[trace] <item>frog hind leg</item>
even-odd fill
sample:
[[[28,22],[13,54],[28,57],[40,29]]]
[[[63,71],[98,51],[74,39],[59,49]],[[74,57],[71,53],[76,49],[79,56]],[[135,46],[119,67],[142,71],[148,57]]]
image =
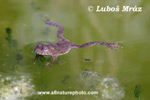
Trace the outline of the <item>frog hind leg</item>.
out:
[[[58,24],[55,23],[50,20],[45,20],[45,23],[48,25],[53,26],[58,28],[57,37],[60,42],[69,42],[69,40],[68,40],[62,36],[64,32],[64,27],[62,25]]]
[[[118,50],[118,48],[122,48],[123,47],[119,46],[117,42],[115,43],[101,42],[90,42],[86,43],[82,45],[72,44],[72,48],[82,48],[89,47],[95,45],[104,45],[112,49]]]

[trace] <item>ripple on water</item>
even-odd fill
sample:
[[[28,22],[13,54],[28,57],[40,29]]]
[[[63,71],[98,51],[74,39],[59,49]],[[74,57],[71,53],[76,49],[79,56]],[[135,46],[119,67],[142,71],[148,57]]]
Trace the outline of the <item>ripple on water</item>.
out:
[[[107,99],[116,100],[120,99],[124,97],[124,90],[122,86],[121,88],[119,81],[117,79],[113,78],[104,78],[102,82],[100,83],[101,89],[101,93],[103,94],[101,94],[103,99]]]
[[[103,79],[102,78],[98,73],[89,71],[90,70],[85,70],[80,73],[80,78],[84,83],[85,84],[88,86],[94,86],[98,84],[99,83],[101,83],[99,82]]]
[[[90,86],[96,86],[96,90],[100,91],[99,92],[99,95],[103,98],[101,99],[106,99],[115,100],[122,99],[124,96],[124,89],[120,84],[119,80],[118,80],[114,78],[105,77],[101,76],[96,72],[88,71],[90,70],[84,70],[86,71],[82,71],[80,74],[80,79],[84,82],[82,83],[89,87]]]

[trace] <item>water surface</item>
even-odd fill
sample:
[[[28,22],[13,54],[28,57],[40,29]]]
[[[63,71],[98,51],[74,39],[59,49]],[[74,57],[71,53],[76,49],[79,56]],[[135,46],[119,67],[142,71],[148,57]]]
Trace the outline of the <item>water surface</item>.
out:
[[[0,99],[9,100],[4,97],[7,92],[2,92],[2,87],[6,86],[7,89],[11,85],[15,91],[21,94],[14,86],[12,79],[7,83],[2,83],[7,77],[14,78],[18,77],[20,78],[15,80],[19,82],[24,78],[18,76],[28,76],[31,80],[29,85],[34,86],[32,91],[30,90],[26,92],[31,93],[41,91],[63,90],[65,91],[84,90],[86,91],[91,90],[95,90],[99,91],[99,95],[93,96],[61,96],[39,95],[35,94],[31,95],[27,95],[23,98],[30,100],[78,100],[82,99],[87,100],[95,100],[108,99],[134,100],[138,99],[134,95],[135,85],[140,84],[142,89],[141,100],[148,100],[150,87],[149,74],[149,69],[150,55],[149,51],[150,47],[150,10],[149,6],[150,2],[147,0],[142,1],[138,0],[131,1],[129,0],[124,1],[114,0],[113,1],[107,0],[104,1],[100,0],[88,1],[90,0],[77,0],[73,1],[63,0],[37,0],[39,1],[31,0],[24,1],[14,0],[1,0],[0,3],[1,8],[0,11],[0,67],[1,82]],[[50,69],[45,66],[45,62],[52,61],[50,57],[43,58],[35,64],[33,62],[35,55],[33,51],[37,43],[42,42],[54,43],[58,41],[56,36],[57,34],[57,28],[45,25],[44,20],[47,18],[64,26],[65,28],[64,37],[65,37],[74,43],[81,44],[92,41],[121,42],[120,45],[124,47],[118,51],[112,50],[104,46],[96,46],[80,49],[73,49],[67,54],[60,56],[57,62]],[[138,5],[143,7],[143,11],[140,13],[104,13],[88,12],[87,7],[91,5],[93,6],[102,5],[104,6],[108,5],[112,6],[121,5]],[[85,74],[92,78],[87,81],[85,76],[82,81],[81,77],[82,72],[88,70],[92,73],[95,73],[101,77],[100,79],[94,74]],[[119,86],[119,91],[124,91],[120,93],[113,90],[113,83]],[[102,96],[102,93],[108,94],[107,93],[118,93],[113,97]],[[10,28],[12,30],[11,34],[6,33],[6,28]],[[104,88],[109,82],[108,89]],[[93,85],[93,80],[97,81]],[[92,86],[86,85],[92,83]],[[104,79],[107,80],[105,85]],[[84,60],[86,59],[90,59],[90,61]],[[15,94],[12,95],[15,99]],[[90,82],[88,83],[83,82],[83,81]],[[16,86],[20,86],[18,83]],[[25,83],[29,81],[24,81]]]

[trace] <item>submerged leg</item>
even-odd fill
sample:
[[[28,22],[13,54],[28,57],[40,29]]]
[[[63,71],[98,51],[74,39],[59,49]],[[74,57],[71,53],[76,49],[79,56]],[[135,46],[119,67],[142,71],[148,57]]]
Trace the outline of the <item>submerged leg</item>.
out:
[[[119,46],[118,43],[114,43],[100,42],[88,42],[90,43],[86,43],[82,45],[72,44],[72,48],[82,48],[89,47],[95,45],[104,45],[112,49],[116,49],[117,50],[119,48],[123,48]]]
[[[58,40],[61,42],[62,41],[70,41],[66,39],[62,36],[64,32],[64,27],[62,25],[58,24],[55,23],[49,20],[46,20],[45,23],[52,26],[58,27],[59,29],[57,33]]]
[[[49,67],[53,65],[57,60],[57,56],[52,56],[53,61],[51,63],[47,63],[46,66],[50,66]]]
[[[45,56],[36,54],[36,56],[34,60],[33,61],[34,65],[39,59],[40,61],[40,58],[45,58],[43,57]]]

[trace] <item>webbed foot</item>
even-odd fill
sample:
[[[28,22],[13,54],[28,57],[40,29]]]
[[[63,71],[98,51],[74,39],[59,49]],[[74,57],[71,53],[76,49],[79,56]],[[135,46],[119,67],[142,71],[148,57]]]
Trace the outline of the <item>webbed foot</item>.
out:
[[[119,47],[118,42],[114,43],[112,43],[108,45],[108,47],[114,50],[118,50],[120,48],[124,48],[120,46]]]
[[[57,61],[57,56],[52,56],[53,61],[51,63],[47,63],[46,66],[50,67],[51,66]]]

